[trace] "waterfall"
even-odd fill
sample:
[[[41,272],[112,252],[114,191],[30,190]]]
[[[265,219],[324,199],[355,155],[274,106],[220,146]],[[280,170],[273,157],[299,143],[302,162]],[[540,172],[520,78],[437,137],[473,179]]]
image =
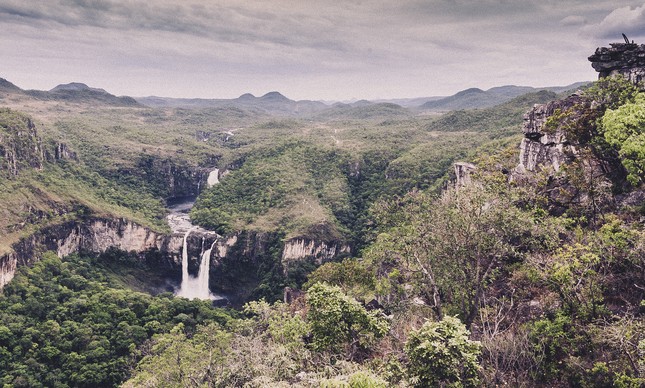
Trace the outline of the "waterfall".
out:
[[[184,297],[190,299],[197,299],[212,300],[218,298],[210,292],[209,284],[210,259],[212,250],[216,244],[217,240],[213,242],[210,248],[204,251],[203,247],[204,239],[202,239],[202,246],[201,259],[198,276],[196,277],[191,276],[188,271],[188,237],[193,229],[189,229],[184,236],[182,255],[182,280],[180,288],[175,296]]]
[[[191,223],[188,212],[194,203],[194,198],[188,198],[178,202],[169,207],[170,213],[167,218],[169,225],[174,233],[184,233],[182,252],[182,276],[181,285],[174,295],[191,299],[217,300],[223,298],[210,292],[209,285],[209,277],[211,253],[220,236],[214,232],[205,230]],[[200,256],[201,261],[199,267],[198,272],[196,277],[191,275],[188,271],[189,258],[188,253],[189,235],[194,232],[202,236],[202,244]],[[219,183],[219,169],[215,169],[209,173],[207,181],[209,187]],[[205,249],[205,236],[210,236],[215,238],[209,249]]]
[[[188,237],[192,230],[193,229],[189,229],[185,234],[183,239],[182,256],[182,282],[179,293],[187,291],[188,285],[189,276],[188,267],[188,245],[187,241]]]
[[[210,172],[207,179],[207,183],[208,187],[211,187],[219,183],[219,169],[216,168]]]
[[[197,281],[197,297],[201,299],[212,299],[212,295],[209,289],[209,279],[210,265],[211,253],[217,241],[217,240],[212,243],[210,248],[203,252],[201,256],[201,261]]]

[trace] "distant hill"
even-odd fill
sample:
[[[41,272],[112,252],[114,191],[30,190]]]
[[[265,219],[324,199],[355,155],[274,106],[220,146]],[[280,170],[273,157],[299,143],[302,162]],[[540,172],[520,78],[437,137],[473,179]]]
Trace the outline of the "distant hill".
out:
[[[313,117],[316,119],[329,120],[373,119],[400,119],[410,117],[415,114],[411,111],[399,105],[390,103],[371,103],[368,101],[362,100],[351,104],[347,104],[339,103],[335,104],[330,108]]]
[[[103,89],[89,87],[86,84],[73,82],[68,84],[61,84],[48,91],[27,90],[25,93],[35,98],[45,100],[52,100],[79,103],[101,103],[112,106],[141,106],[136,100],[130,97],[118,97],[109,93]]]
[[[445,98],[445,96],[433,96],[431,97],[424,97],[408,98],[388,99],[384,99],[372,100],[373,103],[393,103],[401,106],[407,108],[417,108],[427,102],[439,100]]]
[[[128,107],[141,106],[136,100],[130,97],[118,97],[109,93],[103,89],[89,87],[85,84],[75,82],[67,84],[61,84],[48,91],[34,90],[24,90],[4,78],[0,78],[0,97],[11,95],[16,96],[22,96],[25,98],[32,98],[37,100],[69,102],[75,103],[99,104],[113,106]]]
[[[49,91],[53,93],[62,92],[81,92],[90,91],[98,93],[104,93],[102,94],[108,93],[103,89],[95,88],[91,88],[83,83],[72,82],[68,84],[60,84]]]
[[[533,104],[544,103],[556,99],[558,95],[554,91],[541,90],[536,92],[527,93],[509,100],[501,104],[491,107],[481,109],[459,110],[452,111],[442,115],[428,125],[426,129],[430,131],[446,131],[451,132],[464,131],[481,132],[500,131],[507,130],[511,133],[516,133],[523,120],[523,115]]]
[[[321,102],[305,100],[295,101],[288,98],[276,91],[272,91],[260,97],[256,97],[249,93],[244,94],[237,98],[233,99],[191,99],[160,97],[153,96],[147,97],[142,97],[135,99],[140,103],[147,106],[157,108],[163,107],[170,108],[178,108],[197,109],[212,108],[231,107],[249,110],[259,110],[272,115],[301,116],[311,115],[329,108],[329,106]]]
[[[469,109],[486,108],[501,104],[519,96],[529,93],[533,93],[540,90],[544,90],[556,93],[560,93],[565,91],[574,90],[588,84],[588,82],[580,82],[566,86],[562,86],[538,88],[522,86],[509,85],[491,88],[485,91],[477,88],[472,88],[461,91],[454,95],[426,102],[419,106],[418,108],[425,111],[433,111],[437,112]]]
[[[22,89],[21,89],[12,83],[3,78],[0,78],[0,91],[9,92],[22,92]]]

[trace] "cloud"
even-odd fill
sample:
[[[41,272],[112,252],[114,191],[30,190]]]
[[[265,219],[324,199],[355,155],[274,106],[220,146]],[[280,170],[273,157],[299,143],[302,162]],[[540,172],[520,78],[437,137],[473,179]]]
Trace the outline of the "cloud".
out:
[[[589,26],[586,31],[591,33],[598,38],[608,38],[613,39],[620,38],[622,33],[638,36],[645,36],[645,4],[635,7],[627,6],[615,9],[610,13],[598,24],[593,26]]]
[[[577,15],[573,15],[565,17],[561,21],[560,19],[560,24],[564,26],[578,26],[587,24],[587,20],[585,17]]]
[[[572,26],[582,25],[585,20],[599,21],[615,9],[614,0],[541,0],[398,0],[270,0],[52,0],[37,2],[18,0],[0,0],[0,29],[8,33],[0,41],[5,79],[32,81],[34,71],[42,71],[39,79],[56,76],[60,82],[80,81],[118,93],[139,95],[156,94],[211,97],[240,95],[255,84],[299,98],[376,97],[448,94],[473,86],[488,87],[504,83],[528,83],[542,85],[553,82],[555,73],[566,82],[593,78],[593,73],[585,77],[588,66],[584,59],[591,49],[582,42],[567,38]],[[580,60],[579,67],[559,65],[570,60]],[[31,89],[40,85],[20,84]],[[109,85],[119,85],[122,90],[115,90]],[[546,68],[551,73],[540,78]]]

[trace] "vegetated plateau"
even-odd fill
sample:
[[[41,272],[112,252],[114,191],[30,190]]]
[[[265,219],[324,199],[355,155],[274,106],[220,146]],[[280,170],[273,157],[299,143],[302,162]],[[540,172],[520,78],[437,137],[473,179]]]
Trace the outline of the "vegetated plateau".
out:
[[[26,91],[0,80],[0,285],[0,380],[5,387],[188,386],[417,387],[444,386],[642,386],[645,376],[645,190],[645,99],[642,84],[618,75],[582,87],[579,92],[508,87],[465,91],[446,98],[328,105],[311,101],[292,101],[277,92],[228,100],[131,99],[75,83],[45,91]],[[202,259],[211,261],[209,290],[227,297],[228,307],[172,296],[181,281],[182,246],[193,273]],[[205,235],[172,232],[166,220],[168,204],[185,197],[198,197],[190,213],[192,223],[220,235],[214,241]],[[207,184],[214,171],[219,183]]]

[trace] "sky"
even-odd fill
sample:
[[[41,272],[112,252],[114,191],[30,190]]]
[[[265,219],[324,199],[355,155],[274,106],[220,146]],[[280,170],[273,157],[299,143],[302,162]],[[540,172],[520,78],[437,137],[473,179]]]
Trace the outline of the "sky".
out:
[[[160,0],[0,0],[0,76],[25,89],[48,90],[61,83],[82,82],[118,95],[205,98],[234,98],[248,92],[258,96],[276,90],[293,99],[330,100],[401,98],[450,95],[471,87],[485,89],[509,84],[527,86],[560,86],[598,78],[587,59],[597,47],[623,41],[621,32],[638,43],[645,43],[645,1],[597,0]]]

